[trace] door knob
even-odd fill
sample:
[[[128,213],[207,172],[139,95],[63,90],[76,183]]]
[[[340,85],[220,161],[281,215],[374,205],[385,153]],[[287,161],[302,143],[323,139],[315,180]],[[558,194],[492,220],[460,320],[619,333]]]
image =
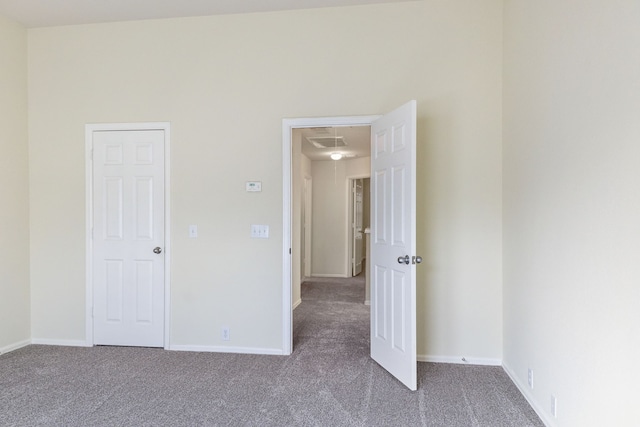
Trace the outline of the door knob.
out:
[[[423,260],[421,256],[414,256],[412,260],[412,263],[415,264],[420,264],[422,261]]]
[[[403,257],[403,256],[398,257],[397,261],[401,264],[407,264],[407,266],[410,262],[410,258],[409,255],[407,255]]]
[[[163,250],[159,247],[157,247],[153,249],[153,252],[156,254],[160,254],[162,251]]]

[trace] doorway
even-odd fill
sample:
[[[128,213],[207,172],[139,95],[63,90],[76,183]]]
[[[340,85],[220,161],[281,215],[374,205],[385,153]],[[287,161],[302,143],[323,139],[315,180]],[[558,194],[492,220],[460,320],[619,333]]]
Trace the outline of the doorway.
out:
[[[292,197],[292,288],[296,347],[300,342],[300,336],[310,341],[314,335],[309,333],[317,328],[330,330],[340,316],[336,315],[330,322],[321,315],[311,330],[306,322],[300,323],[300,317],[313,312],[312,306],[332,302],[331,310],[341,307],[345,310],[342,314],[348,318],[347,312],[363,314],[365,310],[356,306],[366,302],[364,259],[365,254],[364,235],[365,220],[369,215],[369,198],[364,195],[365,183],[369,181],[371,158],[371,126],[317,126],[308,128],[296,128],[291,131],[292,143]],[[362,332],[362,322],[356,322],[359,326],[358,331]],[[362,338],[368,339],[368,330]],[[348,321],[344,326],[349,327]]]
[[[290,355],[293,349],[292,300],[292,262],[298,257],[292,251],[292,145],[293,130],[299,128],[347,126],[352,125],[371,126],[371,156],[370,160],[372,225],[371,248],[371,311],[370,317],[371,357],[411,390],[417,389],[416,319],[416,267],[423,259],[416,254],[415,226],[416,222],[416,134],[417,102],[413,100],[382,116],[327,118],[283,119],[283,289],[282,322],[283,354]]]
[[[370,126],[379,116],[355,116],[347,117],[283,119],[283,186],[283,253],[288,254],[283,263],[282,322],[283,328],[282,333],[283,341],[282,350],[285,355],[291,354],[293,350],[293,335],[292,308],[299,303],[299,286],[294,286],[294,281],[299,275],[300,253],[294,253],[294,236],[295,222],[299,220],[299,208],[295,206],[293,199],[295,193],[292,183],[294,174],[296,174],[296,166],[293,161],[294,155],[301,151],[301,141],[293,141],[293,129],[326,128],[348,126]],[[344,256],[341,277],[346,277],[349,263],[346,256]],[[317,200],[317,183],[313,181],[313,198]],[[336,225],[347,232],[347,222]],[[313,260],[311,260],[310,273],[313,274]],[[312,218],[312,224],[317,223],[317,218]],[[345,187],[345,197],[349,197]],[[299,236],[296,236],[295,241],[299,241]],[[311,247],[311,256],[314,251]]]

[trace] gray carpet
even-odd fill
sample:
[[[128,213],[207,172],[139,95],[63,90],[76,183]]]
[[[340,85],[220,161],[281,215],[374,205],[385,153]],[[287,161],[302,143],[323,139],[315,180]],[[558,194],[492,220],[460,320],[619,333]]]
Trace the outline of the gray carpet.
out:
[[[305,283],[302,290],[303,303],[294,311],[294,352],[290,357],[272,356],[174,352],[157,349],[111,347],[79,348],[34,345],[0,356],[0,426],[380,426],[544,426],[501,368],[422,363],[418,367],[419,391],[410,392],[369,358],[369,339],[368,307],[362,304],[364,297],[364,282],[358,278],[345,281],[332,279]]]

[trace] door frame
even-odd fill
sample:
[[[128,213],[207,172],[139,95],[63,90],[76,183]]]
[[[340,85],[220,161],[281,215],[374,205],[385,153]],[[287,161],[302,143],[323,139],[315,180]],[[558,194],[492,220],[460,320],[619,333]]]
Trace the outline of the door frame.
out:
[[[312,241],[312,211],[313,205],[312,201],[313,181],[311,176],[304,175],[303,182],[304,195],[302,199],[304,213],[303,217],[304,221],[301,221],[301,225],[304,231],[302,234],[304,235],[304,247],[300,247],[304,254],[304,266],[302,274],[305,278],[311,277]]]
[[[352,185],[355,180],[370,178],[370,174],[360,174],[356,175],[352,175],[346,176],[347,184],[347,201],[346,205],[347,209],[346,215],[347,239],[346,249],[347,257],[347,277],[353,277],[353,259],[354,253],[352,221],[355,213],[353,209]],[[364,228],[363,230],[363,241],[364,239]]]
[[[298,128],[357,126],[371,126],[373,122],[383,116],[379,115],[371,115],[367,116],[350,116],[282,119],[282,134],[283,142],[282,146],[283,198],[283,245],[282,249],[283,259],[282,275],[283,279],[282,292],[282,355],[289,355],[293,352],[292,279],[292,256],[291,252],[292,246],[292,130]]]
[[[164,254],[165,258],[164,271],[164,349],[168,351],[170,343],[170,276],[171,257],[170,220],[170,122],[146,122],[142,123],[111,123],[85,124],[85,161],[86,227],[85,231],[86,247],[86,317],[85,338],[87,346],[94,346],[93,324],[93,241],[92,237],[93,219],[93,133],[103,131],[125,131],[148,130],[164,130],[164,231],[165,235],[164,246]]]

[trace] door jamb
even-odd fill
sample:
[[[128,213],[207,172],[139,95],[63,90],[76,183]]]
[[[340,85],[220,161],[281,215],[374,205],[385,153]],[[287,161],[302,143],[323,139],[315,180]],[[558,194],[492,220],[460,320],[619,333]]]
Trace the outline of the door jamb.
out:
[[[347,210],[346,214],[347,222],[346,220],[347,237],[347,246],[346,250],[347,258],[347,277],[353,277],[353,264],[352,266],[354,248],[352,234],[352,221],[354,216],[352,198],[352,186],[354,181],[358,179],[363,179],[370,178],[370,173],[368,174],[359,174],[346,176],[347,184],[347,200],[346,204]]]
[[[93,241],[92,237],[93,219],[93,133],[101,131],[164,130],[164,238],[164,252],[165,256],[164,275],[164,349],[168,350],[170,346],[170,298],[171,294],[170,289],[171,244],[170,233],[171,229],[170,212],[170,122],[147,122],[143,123],[119,123],[85,124],[85,160],[86,228],[85,232],[86,238],[86,307],[85,346],[94,346],[93,325],[93,282],[92,278],[93,268],[92,258],[93,252]]]
[[[327,127],[354,126],[371,126],[374,121],[381,117],[381,115],[372,115],[368,116],[350,116],[283,119],[282,128],[283,147],[282,151],[283,193],[283,266],[282,275],[283,279],[282,292],[282,355],[290,355],[293,350],[292,297],[292,261],[291,256],[292,240],[292,130],[296,128]]]
[[[304,219],[306,220],[302,226],[305,230],[304,235],[305,244],[304,253],[305,263],[304,271],[302,272],[304,277],[311,277],[311,264],[312,254],[311,250],[312,234],[312,223],[313,219],[312,214],[313,202],[312,204],[313,186],[313,181],[311,176],[305,175],[303,177],[305,189],[305,193],[302,202],[304,204],[305,214]]]

